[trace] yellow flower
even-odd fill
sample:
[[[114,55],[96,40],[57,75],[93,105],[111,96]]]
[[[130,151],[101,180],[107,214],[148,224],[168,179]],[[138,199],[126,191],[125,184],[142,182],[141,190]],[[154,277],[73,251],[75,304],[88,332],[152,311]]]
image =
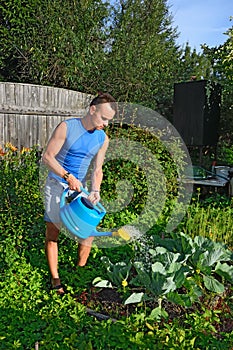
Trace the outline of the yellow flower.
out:
[[[24,147],[23,147],[21,151],[22,154],[30,151],[30,148]]]
[[[14,152],[15,151],[17,151],[17,147],[13,146],[12,143],[8,142],[7,144],[6,142],[6,146],[5,144],[6,148],[7,148]]]
[[[122,282],[122,286],[125,288],[128,284],[128,282],[124,279]]]

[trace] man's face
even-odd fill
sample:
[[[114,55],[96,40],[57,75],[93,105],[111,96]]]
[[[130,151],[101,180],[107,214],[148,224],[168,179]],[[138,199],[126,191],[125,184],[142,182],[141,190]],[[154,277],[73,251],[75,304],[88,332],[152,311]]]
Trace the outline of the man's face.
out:
[[[115,112],[111,107],[110,103],[102,103],[104,104],[100,104],[97,106],[91,106],[90,111],[92,115],[92,119],[93,125],[95,129],[100,130],[107,126],[110,120],[111,121],[112,120],[115,114]]]

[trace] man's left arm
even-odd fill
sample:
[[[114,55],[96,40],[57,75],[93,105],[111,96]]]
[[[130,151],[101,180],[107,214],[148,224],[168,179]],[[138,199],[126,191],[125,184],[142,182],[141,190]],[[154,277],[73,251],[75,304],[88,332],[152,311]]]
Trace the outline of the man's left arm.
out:
[[[88,198],[89,198],[91,202],[95,204],[96,203],[100,200],[100,188],[103,177],[103,173],[102,169],[105,157],[106,152],[109,144],[109,139],[107,135],[106,137],[103,146],[101,147],[96,156],[94,162],[94,167],[92,175],[92,185],[90,194]]]

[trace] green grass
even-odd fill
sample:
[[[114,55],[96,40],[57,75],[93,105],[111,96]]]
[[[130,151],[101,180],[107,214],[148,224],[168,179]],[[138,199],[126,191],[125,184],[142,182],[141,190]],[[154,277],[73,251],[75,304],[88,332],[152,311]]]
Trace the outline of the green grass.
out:
[[[229,248],[233,249],[233,197],[229,198],[225,196],[221,196],[215,194],[204,200],[199,200],[199,195],[193,196],[192,203],[189,207],[185,219],[181,224],[179,228],[193,238],[198,235],[210,238],[215,241],[224,243],[229,246]]]

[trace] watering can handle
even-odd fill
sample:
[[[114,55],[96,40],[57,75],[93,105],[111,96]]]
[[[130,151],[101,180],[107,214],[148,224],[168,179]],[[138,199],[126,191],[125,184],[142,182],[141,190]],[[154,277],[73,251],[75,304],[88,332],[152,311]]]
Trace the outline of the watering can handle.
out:
[[[106,213],[106,210],[101,203],[96,203],[98,204],[94,205],[94,208],[97,210],[99,210],[99,208],[104,212]],[[80,186],[80,190],[87,195],[91,194],[85,189],[86,188],[81,187]]]
[[[69,187],[67,187],[63,192],[61,197],[60,204],[60,208],[61,208],[66,204],[65,201],[66,196],[69,190]],[[105,213],[106,213],[106,209],[100,204],[102,203],[98,203],[93,207],[97,210],[99,210],[99,209]],[[80,187],[80,190],[86,194],[87,195],[91,194],[87,191],[87,190],[82,187]]]

